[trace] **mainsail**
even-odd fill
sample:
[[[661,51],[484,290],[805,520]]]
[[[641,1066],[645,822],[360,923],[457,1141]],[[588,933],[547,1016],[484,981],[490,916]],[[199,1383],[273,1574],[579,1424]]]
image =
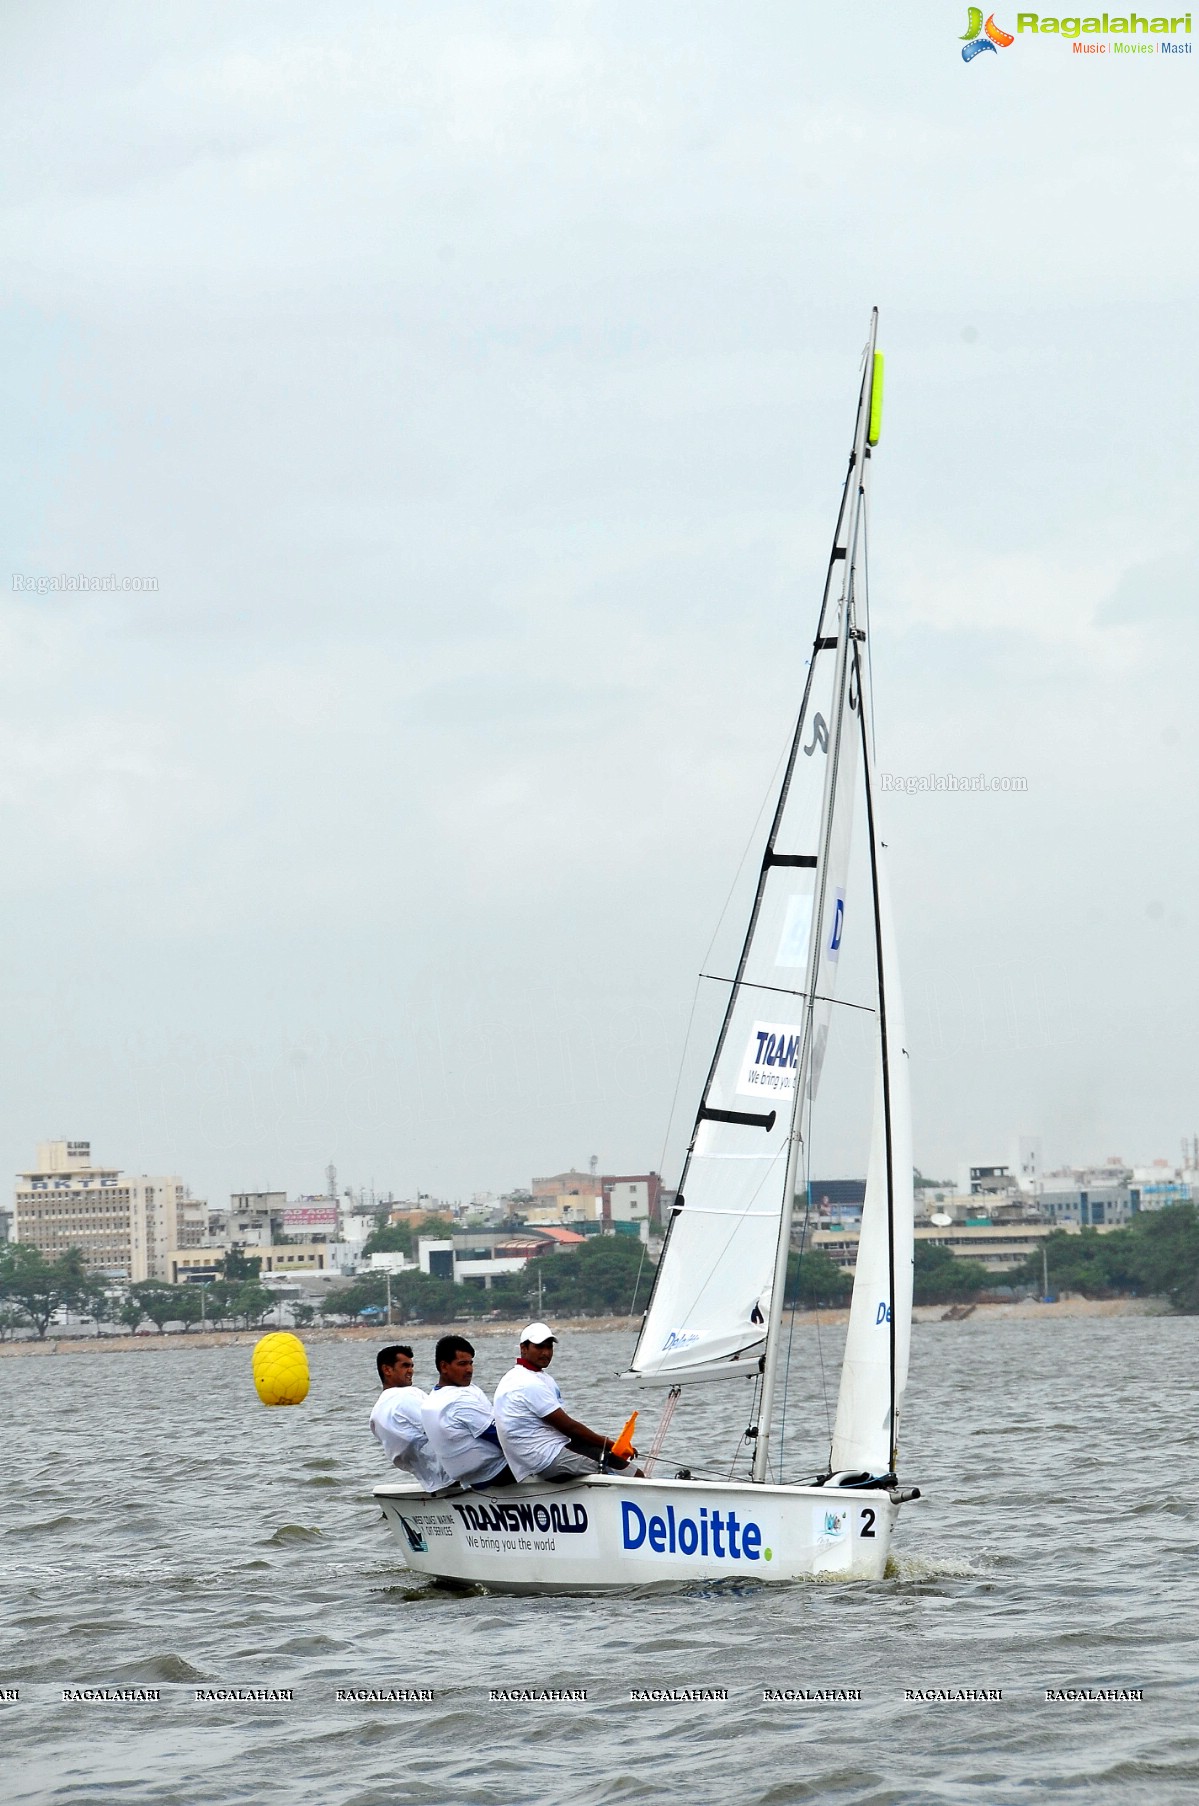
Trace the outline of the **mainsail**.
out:
[[[755,1372],[782,1300],[774,1299],[783,1221],[790,1218],[788,1183],[795,1184],[792,1136],[819,1084],[841,953],[847,930],[846,880],[862,731],[861,640],[853,606],[874,373],[873,327],[854,441],[801,709],[761,867],[750,923],[700,1105],[653,1292],[630,1368],[638,1378],[668,1384]]]

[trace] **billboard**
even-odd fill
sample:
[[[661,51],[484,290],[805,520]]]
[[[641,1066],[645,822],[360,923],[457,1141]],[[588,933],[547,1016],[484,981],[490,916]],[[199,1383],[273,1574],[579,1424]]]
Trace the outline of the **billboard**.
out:
[[[335,1231],[338,1225],[339,1211],[335,1203],[290,1204],[282,1211],[282,1226],[285,1233],[295,1233],[314,1230]]]

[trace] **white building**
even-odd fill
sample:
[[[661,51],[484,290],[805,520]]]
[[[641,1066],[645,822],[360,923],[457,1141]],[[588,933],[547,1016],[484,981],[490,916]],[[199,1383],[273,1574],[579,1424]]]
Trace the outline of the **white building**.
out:
[[[418,1270],[418,1264],[400,1251],[374,1252],[367,1257],[369,1271],[395,1274]]]
[[[81,1250],[89,1268],[134,1282],[148,1278],[170,1280],[172,1255],[181,1249],[199,1248],[205,1240],[208,1224],[207,1204],[193,1198],[179,1175],[124,1175],[118,1168],[94,1165],[89,1142],[64,1140],[38,1143],[34,1170],[17,1175],[14,1197],[14,1239],[36,1248],[51,1260],[75,1246]]]
[[[1039,1136],[1021,1136],[1017,1140],[1015,1170],[1021,1192],[1034,1196],[1039,1195],[1043,1170],[1042,1142]]]
[[[527,1264],[528,1256],[499,1256],[485,1244],[498,1238],[467,1235],[454,1240],[421,1237],[418,1241],[418,1257],[420,1270],[432,1277],[450,1279],[456,1284],[479,1281],[489,1290],[494,1278],[522,1272]]]

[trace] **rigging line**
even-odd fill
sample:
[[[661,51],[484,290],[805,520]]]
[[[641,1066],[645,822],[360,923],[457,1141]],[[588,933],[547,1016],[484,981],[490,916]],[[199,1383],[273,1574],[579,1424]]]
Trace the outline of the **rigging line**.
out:
[[[894,1155],[886,1000],[886,972],[883,947],[880,898],[879,843],[876,833],[870,747],[866,731],[865,714],[863,710],[860,719],[863,756],[863,771],[869,840],[872,893],[875,922],[875,940],[886,1175],[888,1281],[889,1407],[888,1425],[890,1470],[895,1472],[898,1456],[896,1414],[897,1366],[895,1291],[895,1230]],[[861,679],[859,667],[859,695]]]
[[[701,971],[698,976],[700,980],[704,980],[800,998],[807,1000],[808,993],[788,987],[767,985],[760,982],[726,977]],[[814,1000],[871,1014],[877,1014],[874,1006],[839,999],[833,996],[817,993]]]
[[[784,1374],[783,1394],[779,1441],[780,1466],[785,1458],[785,1431],[791,1357],[796,1317],[799,1303],[800,1281],[811,1216],[811,1132],[813,1101],[809,1090],[807,1101],[807,1126],[803,1140],[804,1158],[805,1210],[800,1232],[795,1294],[792,1300]],[[821,1368],[823,1400],[827,1424],[828,1418],[828,1405],[827,1392],[824,1388],[824,1375],[823,1358],[819,1334],[819,1309],[816,1311],[817,1345]]]
[[[734,1217],[725,1244],[715,1255],[707,1276],[694,1294],[692,1309],[696,1308],[713,1279],[717,1277],[740,1224],[746,1220],[750,1206],[756,1202],[760,1192],[771,1177],[779,1159],[785,1150],[781,1148],[775,1152],[767,1168],[747,1202],[745,1211]],[[659,1260],[659,1272],[665,1255],[665,1248]]]
[[[628,1314],[626,1320],[626,1327],[631,1323],[636,1311],[636,1305],[647,1249],[647,1243],[642,1243],[642,1250]]]
[[[767,840],[766,854],[773,852],[785,812],[802,739],[816,670],[816,650],[823,636],[838,563],[847,559],[850,544],[846,518],[854,519],[854,475],[858,454],[856,433],[849,459],[822,595],[813,655],[809,658],[799,712],[785,762],[783,776]],[[738,964],[738,977],[745,972],[755,934],[769,866],[764,856]],[[724,1050],[735,1002],[735,992],[730,996],[700,1097],[701,1108],[705,1104]],[[679,1190],[685,1190],[693,1145],[701,1122],[697,1113],[696,1123],[683,1165]],[[848,604],[848,565],[837,613]],[[859,399],[859,417],[863,403],[864,389]]]
[[[660,1456],[670,1424],[681,1395],[681,1385],[676,1384],[670,1390],[664,1403],[660,1420],[644,1465],[644,1471],[646,1478],[650,1476]]]
[[[665,1157],[673,1124],[673,1120],[678,1098],[699,995],[700,978],[697,978],[691,1008],[683,1041],[679,1064],[660,1156],[658,1169],[659,1175],[665,1171]]]
[[[868,550],[869,526],[868,497],[864,495],[862,502],[862,588],[866,626],[866,648],[867,682],[870,704],[870,724],[872,747],[877,748],[877,738],[873,684],[872,648],[870,613]]]
[[[685,1065],[699,994],[699,980],[697,979],[679,1063],[659,1164],[659,1174],[665,1171],[665,1158]],[[658,1263],[651,1286],[650,1294],[642,1314],[643,1322],[651,1307],[669,1246],[674,1223],[673,1210],[666,1223]],[[631,1358],[635,1360],[640,1341],[640,1333]],[[689,1151],[683,1162],[683,1174],[687,1172]],[[631,1306],[628,1322],[632,1319],[635,1310]],[[643,1244],[642,1262],[645,1258],[646,1244]],[[634,1308],[637,1295],[634,1290]]]
[[[734,1476],[737,1464],[743,1453],[748,1452],[752,1456],[752,1450],[748,1448],[751,1440],[747,1429],[741,1436],[735,1448],[727,1477],[730,1481]],[[759,1423],[759,1406],[762,1383],[762,1376],[760,1372],[755,1376],[753,1396],[749,1414],[751,1427]]]
[[[704,956],[703,964],[707,963],[717,939],[745,867],[755,843],[760,823],[774,795],[780,771],[786,760],[789,748],[785,745],[776,762],[744,849],[736,868],[730,888],[717,919],[712,937]]]
[[[817,1307],[815,1325],[818,1362],[821,1380],[821,1399],[826,1420],[826,1430],[831,1451],[832,1434],[827,1375],[823,1354],[821,1314]],[[808,1168],[808,1211],[805,1215],[804,1236],[806,1237],[811,1200],[811,1149],[814,1100],[809,1093],[807,1135],[804,1145]]]
[[[807,1100],[807,1131],[802,1141],[806,1204],[804,1222],[801,1231],[799,1261],[796,1276],[796,1290],[792,1302],[789,1322],[787,1348],[784,1365],[778,1446],[780,1473],[785,1481],[786,1446],[785,1442],[787,1409],[789,1394],[789,1378],[804,1240],[811,1196],[810,1165],[810,1132],[812,1104],[810,1085]],[[788,1268],[791,1254],[788,1249]]]
[[[815,1320],[817,1352],[821,1379],[821,1396],[826,1422],[826,1431],[831,1452],[832,1434],[832,1420],[830,1414],[827,1375],[823,1355],[821,1314],[817,1305]],[[810,1166],[811,1122],[811,1105],[809,1105],[809,1133],[805,1149],[809,1157],[808,1211],[810,1215],[811,1195]],[[809,1217],[806,1213],[803,1233],[806,1238]]]

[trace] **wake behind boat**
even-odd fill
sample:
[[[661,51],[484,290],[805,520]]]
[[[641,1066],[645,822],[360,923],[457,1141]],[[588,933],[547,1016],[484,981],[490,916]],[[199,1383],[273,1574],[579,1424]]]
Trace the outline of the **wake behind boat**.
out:
[[[411,1568],[440,1580],[510,1591],[604,1591],[739,1577],[775,1584],[822,1575],[881,1579],[899,1506],[919,1492],[897,1482],[899,1423],[907,1381],[912,1297],[913,1219],[910,1111],[903,1015],[877,810],[865,576],[865,526],[871,463],[881,426],[882,358],[876,349],[877,309],[872,315],[849,462],[800,711],[762,860],[750,919],[700,1102],[651,1297],[626,1377],[670,1389],[643,1480],[607,1473],[559,1482],[428,1493],[414,1483],[383,1484],[374,1492]],[[826,1470],[804,1484],[785,1482],[775,1431],[785,1287],[796,1200],[808,1198],[807,1154],[845,940],[857,921],[874,954],[875,1102],[861,1233],[835,1422]],[[655,1474],[666,1429],[682,1385],[728,1379],[752,1388],[749,1474],[715,1478]],[[859,789],[864,798],[870,908],[854,911],[846,892],[854,807]]]

